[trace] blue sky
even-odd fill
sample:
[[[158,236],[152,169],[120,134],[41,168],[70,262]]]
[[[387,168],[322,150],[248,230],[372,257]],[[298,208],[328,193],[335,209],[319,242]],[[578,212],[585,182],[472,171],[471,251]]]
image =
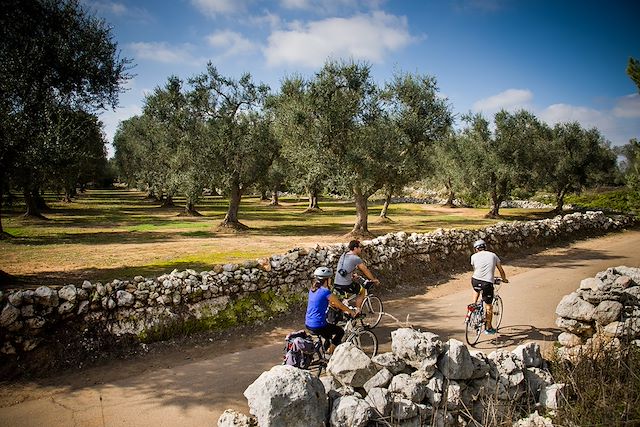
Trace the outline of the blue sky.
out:
[[[640,37],[637,31],[640,1],[510,0],[389,1],[329,0],[169,0],[162,2],[138,0],[84,0],[84,6],[113,26],[113,33],[123,56],[133,59],[135,76],[120,99],[120,108],[102,114],[107,139],[111,141],[118,123],[140,112],[145,95],[174,75],[184,79],[205,71],[207,62],[211,61],[224,75],[237,78],[244,72],[250,72],[256,81],[267,83],[276,92],[283,77],[293,74],[310,76],[321,68],[326,59],[352,59],[369,62],[375,80],[383,84],[397,71],[427,74],[436,78],[442,95],[448,99],[454,113],[458,116],[470,111],[481,112],[489,118],[501,108],[513,111],[523,107],[550,124],[576,120],[586,127],[597,127],[613,145],[623,145],[632,137],[640,138],[640,94],[625,72],[629,56],[640,59]]]

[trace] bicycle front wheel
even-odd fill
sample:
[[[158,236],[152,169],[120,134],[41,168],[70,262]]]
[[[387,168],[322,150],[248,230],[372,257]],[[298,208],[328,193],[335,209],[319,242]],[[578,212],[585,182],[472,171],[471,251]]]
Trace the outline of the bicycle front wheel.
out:
[[[378,325],[382,317],[384,311],[383,308],[383,303],[379,297],[369,295],[371,296],[367,296],[362,306],[362,313],[366,316],[363,320],[364,325],[369,328],[373,328]]]
[[[378,340],[376,336],[373,332],[369,330],[364,329],[355,332],[349,337],[348,341],[354,344],[366,354],[370,357],[374,357],[377,353],[378,347]]]
[[[493,317],[492,322],[495,326],[493,327],[497,330],[500,327],[503,315],[503,304],[502,300],[500,296],[496,296],[492,304],[493,310]]]
[[[475,346],[479,339],[483,329],[484,325],[484,319],[481,318],[479,310],[471,314],[470,318],[465,322],[465,338],[467,342],[470,346]]]

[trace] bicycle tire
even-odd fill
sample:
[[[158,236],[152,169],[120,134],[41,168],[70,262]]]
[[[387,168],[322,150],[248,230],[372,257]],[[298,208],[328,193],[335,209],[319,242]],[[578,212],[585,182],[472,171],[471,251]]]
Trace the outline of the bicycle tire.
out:
[[[372,357],[377,354],[378,346],[378,340],[376,336],[372,331],[366,329],[362,329],[357,331],[353,332],[347,341],[352,343],[365,353],[367,356]]]
[[[499,327],[500,327],[503,315],[503,304],[502,300],[500,296],[496,296],[492,304],[493,310],[493,316],[492,323],[496,326],[494,327],[497,331]]]
[[[481,334],[484,327],[484,319],[481,318],[480,311],[476,311],[470,315],[470,317],[465,323],[465,338],[468,344],[473,347],[479,340]]]
[[[365,316],[363,323],[364,327],[372,328],[376,327],[379,323],[382,317],[384,311],[382,302],[380,298],[376,296],[370,295],[365,298],[362,307],[362,312]]]

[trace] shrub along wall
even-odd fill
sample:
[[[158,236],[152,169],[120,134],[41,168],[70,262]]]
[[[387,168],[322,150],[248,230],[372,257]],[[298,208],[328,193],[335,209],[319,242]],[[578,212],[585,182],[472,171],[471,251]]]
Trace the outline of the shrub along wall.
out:
[[[0,357],[2,361],[17,360],[34,351],[44,352],[95,351],[115,341],[132,340],[137,343],[167,338],[176,334],[201,330],[222,329],[237,324],[259,321],[287,311],[291,305],[304,301],[313,270],[320,265],[335,266],[339,257],[346,249],[345,243],[306,249],[295,248],[284,254],[238,264],[217,265],[210,271],[175,271],[155,278],[135,277],[129,280],[116,280],[106,283],[85,281],[82,285],[67,285],[57,289],[43,285],[35,290],[16,290],[0,294]],[[468,264],[473,240],[484,238],[492,249],[502,254],[519,249],[583,235],[593,235],[632,226],[635,219],[625,216],[605,216],[601,211],[571,214],[538,221],[500,223],[478,230],[439,230],[424,234],[402,232],[378,237],[368,242],[363,255],[368,265],[383,278],[386,286],[393,286],[400,281],[409,282],[433,272],[446,271]],[[71,343],[62,349],[62,342]]]

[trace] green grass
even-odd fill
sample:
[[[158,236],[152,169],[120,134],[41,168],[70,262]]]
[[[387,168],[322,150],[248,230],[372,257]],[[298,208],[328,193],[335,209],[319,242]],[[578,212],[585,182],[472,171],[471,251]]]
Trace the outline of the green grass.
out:
[[[206,197],[196,206],[202,217],[179,216],[185,201],[177,197],[175,208],[166,209],[146,199],[144,193],[127,190],[89,190],[71,203],[60,202],[54,194],[46,194],[45,198],[52,210],[44,213],[48,220],[25,219],[21,216],[25,208],[19,204],[3,210],[3,227],[13,238],[0,241],[0,269],[33,282],[44,278],[58,282],[132,277],[137,274],[158,275],[175,268],[211,269],[212,265],[254,259],[282,253],[292,248],[344,242],[354,223],[356,214],[354,202],[329,198],[320,202],[322,213],[304,214],[307,204],[306,198],[282,197],[280,207],[273,207],[255,197],[243,197],[239,213],[240,221],[251,228],[243,233],[220,232],[217,228],[228,209],[228,201],[220,196]],[[392,204],[388,212],[391,222],[381,222],[378,216],[383,205],[379,200],[369,204],[369,230],[377,236],[400,231],[424,233],[440,228],[483,228],[498,220],[483,218],[488,209],[441,210],[418,204]],[[503,208],[504,221],[536,219],[548,216],[546,212]]]

